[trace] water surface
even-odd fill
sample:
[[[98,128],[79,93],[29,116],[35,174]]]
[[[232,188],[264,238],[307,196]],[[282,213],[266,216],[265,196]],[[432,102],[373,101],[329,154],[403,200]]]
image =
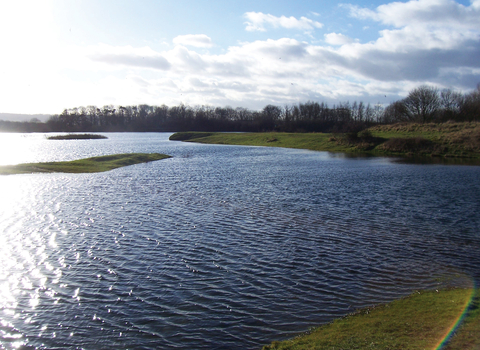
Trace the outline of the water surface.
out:
[[[272,341],[286,338],[370,304],[389,301],[418,289],[433,288],[480,278],[480,216],[480,167],[400,164],[385,158],[348,159],[321,152],[273,148],[205,145],[167,141],[169,134],[108,134],[108,140],[52,141],[39,134],[0,134],[0,164],[68,160],[114,153],[157,152],[172,155],[171,159],[136,165],[98,174],[31,174],[0,177],[0,348],[89,349],[255,349]]]

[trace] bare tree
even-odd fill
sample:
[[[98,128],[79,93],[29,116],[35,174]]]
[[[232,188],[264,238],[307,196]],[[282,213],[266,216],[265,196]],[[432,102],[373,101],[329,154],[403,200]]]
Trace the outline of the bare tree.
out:
[[[387,124],[408,121],[410,121],[410,116],[407,112],[403,100],[401,101],[397,101],[392,103],[384,109],[381,118],[382,123]]]
[[[440,100],[438,90],[437,88],[426,85],[422,85],[411,91],[406,98],[402,100],[404,106],[407,119],[420,121],[424,123],[431,121],[440,107]]]
[[[440,94],[441,101],[441,105],[443,109],[443,119],[444,121],[457,119],[460,111],[460,105],[461,107],[463,97],[461,93],[454,91],[450,89],[443,89]]]
[[[463,120],[473,121],[477,121],[480,117],[480,84],[478,84],[477,89],[468,94],[466,94],[462,100],[460,108]]]

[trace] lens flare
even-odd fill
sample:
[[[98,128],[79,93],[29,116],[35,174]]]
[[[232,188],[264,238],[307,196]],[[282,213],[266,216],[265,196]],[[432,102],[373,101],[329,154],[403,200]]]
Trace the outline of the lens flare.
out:
[[[463,309],[461,313],[455,320],[446,333],[434,349],[435,350],[441,350],[450,340],[458,328],[464,320],[467,314],[474,299],[476,292],[476,287],[473,283],[472,291],[469,297],[466,301]]]

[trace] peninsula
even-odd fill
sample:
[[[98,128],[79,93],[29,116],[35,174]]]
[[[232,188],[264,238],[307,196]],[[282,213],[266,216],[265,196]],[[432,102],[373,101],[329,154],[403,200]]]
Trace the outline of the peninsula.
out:
[[[122,154],[108,155],[71,161],[57,162],[31,163],[12,165],[0,166],[0,175],[22,174],[29,173],[50,173],[54,172],[73,173],[91,173],[108,171],[117,168],[142,163],[155,161],[172,157],[164,154],[154,153],[133,153],[129,154]]]
[[[292,133],[276,132],[254,133],[223,133],[201,132],[182,132],[173,134],[169,140],[175,140],[201,143],[262,146],[305,149],[318,151],[341,152],[353,154],[366,154],[382,156],[415,156],[470,160],[475,164],[480,158],[480,124],[475,122],[448,122],[446,123],[429,123],[423,124],[411,123],[387,125],[378,125],[358,132],[344,133]]]

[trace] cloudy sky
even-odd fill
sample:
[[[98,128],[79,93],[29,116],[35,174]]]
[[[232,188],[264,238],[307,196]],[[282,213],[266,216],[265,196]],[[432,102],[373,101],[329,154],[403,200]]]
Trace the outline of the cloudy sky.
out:
[[[93,105],[165,104],[171,106],[180,104],[243,107],[259,109],[268,104],[285,105],[309,100],[330,103],[356,101],[387,104],[404,96],[413,88],[424,83],[466,91],[474,89],[480,81],[480,0],[419,0],[390,2],[377,0],[345,1],[221,0],[0,0],[0,113],[60,113],[65,108]]]

